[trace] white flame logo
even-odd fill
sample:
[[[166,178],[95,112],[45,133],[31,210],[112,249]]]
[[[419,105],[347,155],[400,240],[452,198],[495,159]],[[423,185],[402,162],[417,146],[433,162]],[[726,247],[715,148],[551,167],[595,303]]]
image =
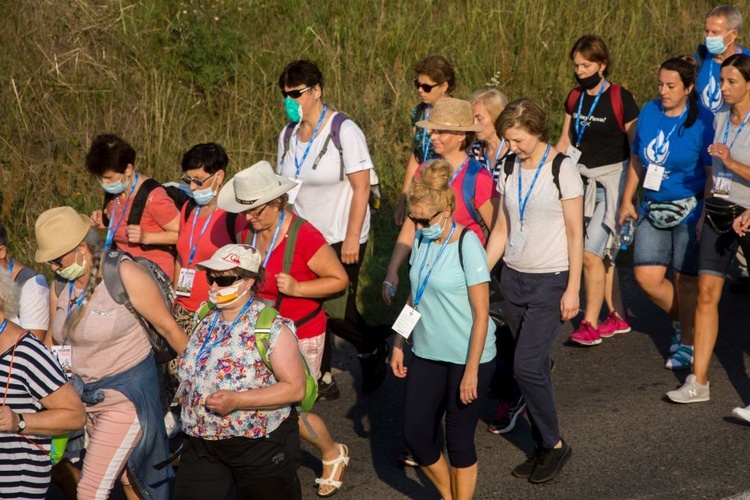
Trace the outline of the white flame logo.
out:
[[[720,87],[717,82],[713,74],[709,79],[708,85],[706,86],[701,94],[701,99],[703,104],[706,108],[714,113],[720,109],[723,103]]]
[[[663,131],[660,130],[656,138],[652,140],[644,150],[644,154],[649,163],[655,163],[660,165],[664,165],[669,155],[669,143],[666,139]]]

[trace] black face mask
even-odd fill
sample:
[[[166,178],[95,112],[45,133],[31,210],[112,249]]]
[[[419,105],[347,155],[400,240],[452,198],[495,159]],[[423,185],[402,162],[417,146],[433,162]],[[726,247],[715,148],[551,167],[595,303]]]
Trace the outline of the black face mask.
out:
[[[600,82],[602,77],[598,72],[586,78],[581,78],[575,75],[576,80],[583,89],[588,90],[595,88]]]

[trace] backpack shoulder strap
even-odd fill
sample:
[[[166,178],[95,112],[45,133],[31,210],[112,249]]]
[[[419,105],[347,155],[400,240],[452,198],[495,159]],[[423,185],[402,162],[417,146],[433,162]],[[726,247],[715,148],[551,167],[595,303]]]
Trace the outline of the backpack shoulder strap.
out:
[[[572,117],[572,112],[578,100],[581,96],[583,92],[582,87],[575,87],[570,93],[566,102],[566,107],[571,110],[571,115]]]
[[[102,277],[108,292],[112,298],[116,303],[125,305],[131,312],[135,312],[133,308],[123,284],[119,271],[119,266],[122,260],[131,258],[126,253],[112,250],[106,252],[103,256]]]
[[[504,175],[503,184],[504,186],[508,178],[512,173],[515,165],[516,155],[512,153],[507,155],[503,164],[503,169]]]
[[[54,275],[53,284],[56,296],[59,298],[61,294],[64,290],[67,285],[68,282],[56,274]]]
[[[184,214],[183,219],[186,223],[188,221],[192,212],[195,208],[197,204],[193,198],[190,198],[185,202],[184,207]]]
[[[459,244],[458,249],[459,259],[462,270],[463,271],[464,270],[463,251],[463,241],[465,236],[469,230],[467,227],[464,227],[461,232],[459,237],[458,244]]]
[[[24,286],[27,281],[35,277],[39,273],[33,269],[28,267],[24,266],[17,274],[14,281],[18,284],[19,288]]]
[[[283,152],[281,160],[279,162],[283,161],[286,155],[289,150],[290,145],[291,137],[293,133],[296,123],[291,122],[286,125],[284,130],[283,141]]]
[[[227,233],[230,237],[231,241],[236,244],[240,241],[241,237],[241,232],[235,232],[236,221],[238,217],[237,213],[228,212],[226,216],[226,229]]]
[[[289,226],[286,236],[286,245],[283,257],[282,272],[287,274],[290,272],[293,260],[297,237],[301,226],[307,221],[300,216],[295,216]],[[279,309],[283,296],[280,292],[274,306],[278,310]]]
[[[345,114],[338,112],[331,118],[331,127],[329,135],[327,136],[319,154],[313,164],[312,169],[315,170],[320,161],[327,151],[328,146],[330,142],[333,142],[339,153],[340,163],[340,181],[344,181],[344,172],[343,149],[340,137],[340,130],[343,122],[349,119]]]
[[[483,168],[480,163],[475,160],[469,160],[462,184],[462,195],[464,203],[472,219],[476,223],[484,227],[484,223],[478,212],[475,202],[475,197],[477,177],[481,169]]]
[[[255,346],[259,353],[264,363],[269,370],[273,371],[268,354],[268,350],[270,343],[270,328],[272,323],[279,313],[274,307],[266,306],[261,311],[255,324],[254,337]]]
[[[142,184],[134,196],[128,217],[127,222],[128,225],[139,225],[145,208],[148,197],[152,191],[158,187],[162,187],[160,183],[154,179],[148,177]]]
[[[622,92],[621,94],[622,87],[616,84],[610,84],[610,92],[611,102],[614,114],[620,129],[625,133],[624,114],[624,108],[622,98]]]
[[[553,160],[552,165],[552,169],[553,181],[558,191],[558,198],[562,199],[559,176],[562,163],[567,157],[564,153],[558,153]]]

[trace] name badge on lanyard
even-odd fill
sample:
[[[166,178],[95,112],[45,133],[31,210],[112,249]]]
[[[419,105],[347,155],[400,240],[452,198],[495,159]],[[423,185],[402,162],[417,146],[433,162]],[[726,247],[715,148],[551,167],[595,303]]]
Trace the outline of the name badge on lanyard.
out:
[[[421,314],[415,309],[408,304],[406,304],[391,328],[405,339],[409,338],[413,330],[421,318]]]
[[[655,191],[659,191],[663,178],[665,170],[663,166],[652,163],[648,165],[648,166],[643,186],[646,190],[647,189]]]
[[[728,198],[730,194],[732,186],[733,173],[729,172],[719,172],[717,176],[713,190],[713,196],[720,198]]]
[[[63,371],[67,375],[72,375],[72,350],[70,345],[63,345],[61,346],[52,346],[52,353],[56,356],[59,363]]]
[[[181,268],[176,289],[175,290],[175,295],[189,297],[191,294],[196,274],[196,270],[189,268]]]

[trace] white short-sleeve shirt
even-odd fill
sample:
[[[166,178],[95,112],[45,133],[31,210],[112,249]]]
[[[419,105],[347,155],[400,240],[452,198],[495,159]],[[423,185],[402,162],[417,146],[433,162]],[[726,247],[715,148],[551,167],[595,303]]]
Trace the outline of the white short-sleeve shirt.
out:
[[[27,330],[47,330],[49,318],[49,289],[45,277],[38,273],[36,276],[27,280],[21,288],[20,299],[20,313],[18,317],[8,319]]]
[[[301,167],[298,176],[295,161],[301,162],[308,143],[298,142],[298,124],[294,129],[290,139],[288,151],[284,152],[284,129],[280,134],[278,144],[277,173],[286,177],[301,180],[302,184],[293,206],[293,211],[308,221],[323,234],[328,244],[340,243],[345,239],[349,218],[350,209],[354,191],[346,175],[372,169],[373,165],[364,135],[360,128],[350,119],[342,122],[340,133],[343,155],[343,180],[339,152],[331,139],[324,154],[313,171],[313,165],[331,131],[332,119],[329,118],[324,126],[319,130]],[[363,243],[368,239],[370,227],[370,213],[367,209],[358,242]]]

